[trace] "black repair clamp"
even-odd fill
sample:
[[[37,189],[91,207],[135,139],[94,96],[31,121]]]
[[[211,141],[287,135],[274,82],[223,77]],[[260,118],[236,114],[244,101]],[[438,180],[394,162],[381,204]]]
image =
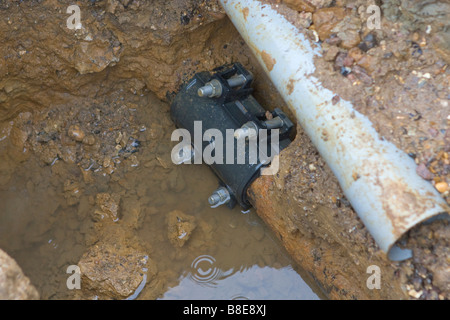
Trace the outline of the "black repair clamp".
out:
[[[219,68],[212,74],[206,71],[198,73],[186,84],[182,87],[172,102],[171,107],[171,116],[177,127],[187,129],[192,136],[194,136],[194,122],[201,121],[202,138],[207,129],[217,129],[222,133],[222,137],[227,137],[226,130],[230,129],[234,130],[236,140],[241,135],[245,135],[254,132],[257,136],[261,129],[267,129],[267,140],[270,144],[273,129],[278,129],[279,150],[285,149],[291,141],[289,136],[294,125],[283,112],[277,108],[271,112],[266,112],[252,95],[252,88],[253,76],[239,62],[228,67],[224,66]],[[220,181],[220,187],[212,193],[208,200],[212,207],[225,203],[231,208],[237,203],[246,210],[251,206],[247,198],[247,188],[260,174],[260,168],[269,165],[257,157],[257,161],[246,161],[242,165],[238,159],[238,144],[234,143],[233,156],[235,160],[231,163],[227,162],[227,149],[224,142],[223,147],[223,161],[219,163],[213,163],[209,165]],[[207,139],[201,143],[201,150],[191,150],[201,153],[214,141]],[[247,157],[250,149],[249,141],[245,139],[245,152]],[[258,149],[262,146],[258,144]]]

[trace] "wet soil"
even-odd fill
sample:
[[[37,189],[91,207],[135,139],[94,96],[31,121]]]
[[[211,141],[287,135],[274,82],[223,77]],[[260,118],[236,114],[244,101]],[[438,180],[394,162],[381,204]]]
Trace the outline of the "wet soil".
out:
[[[202,297],[315,299],[321,291],[312,283],[306,284],[288,255],[253,211],[244,214],[237,208],[233,211],[223,208],[213,210],[206,205],[208,196],[217,186],[217,178],[204,166],[175,167],[170,158],[170,134],[175,129],[168,113],[170,107],[159,100],[169,97],[183,81],[199,70],[207,70],[234,61],[249,64],[250,58],[242,40],[214,1],[138,2],[100,1],[80,3],[83,27],[77,31],[66,28],[68,2],[6,1],[0,7],[2,29],[1,78],[1,200],[0,246],[15,258],[36,287],[42,299],[80,298],[123,299],[147,299],[164,298],[164,292],[172,288],[166,298],[184,298],[183,289]],[[69,291],[67,287],[67,268],[72,265],[79,266],[82,278],[82,290]],[[261,91],[267,101],[273,101],[274,93]],[[271,286],[257,286],[250,279],[260,282]],[[257,68],[248,67],[257,75],[262,72]],[[202,273],[209,268],[215,271],[212,275]],[[201,290],[207,284],[209,291]]]
[[[366,10],[369,5],[381,5],[375,1],[338,1],[334,2],[312,1],[285,1],[285,6],[274,1],[267,1],[321,48],[322,56],[316,59],[316,76],[325,87],[335,92],[335,100],[350,100],[357,110],[369,118],[380,135],[414,158],[418,165],[417,174],[431,182],[449,204],[449,160],[449,91],[448,48],[439,40],[448,35],[448,3],[441,1],[419,2],[385,1],[381,7],[384,11],[379,29],[372,30],[368,27]],[[386,260],[343,194],[333,175],[316,151],[302,129],[298,128],[296,140],[280,157],[281,168],[278,176],[257,181],[252,190],[255,205],[263,218],[279,235],[290,253],[323,284],[329,295],[336,298],[377,298],[448,299],[450,273],[448,231],[450,227],[445,220],[415,228],[399,242],[413,249],[414,258],[402,263],[392,263]],[[366,269],[371,265],[380,266],[385,280],[381,291],[368,290],[365,283],[367,278]]]
[[[11,134],[4,139],[4,145],[10,151],[2,153],[2,163],[13,163],[1,186],[0,246],[15,258],[36,287],[42,299],[127,299],[186,298],[184,289],[203,298],[279,298],[316,299],[321,290],[308,280],[317,295],[293,268],[293,262],[270,231],[253,211],[242,213],[238,207],[231,211],[228,207],[213,209],[207,205],[207,197],[218,185],[217,177],[204,165],[176,166],[171,162],[171,150],[176,142],[171,142],[170,135],[175,128],[169,116],[169,107],[147,91],[137,94],[118,86],[110,85],[111,94],[95,98],[77,99],[75,103],[59,105],[34,113],[21,113],[17,120],[9,122]],[[65,272],[70,265],[78,265],[81,273],[81,290],[69,290],[65,284],[69,274]],[[209,268],[216,272],[204,274]],[[282,284],[276,284],[273,279],[279,279]]]

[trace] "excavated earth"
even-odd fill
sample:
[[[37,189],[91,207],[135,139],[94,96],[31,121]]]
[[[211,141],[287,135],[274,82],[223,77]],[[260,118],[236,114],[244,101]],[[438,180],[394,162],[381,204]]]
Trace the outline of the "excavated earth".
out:
[[[21,217],[16,224],[35,225],[35,219],[49,220],[24,239],[9,241],[3,236],[21,226],[0,227],[0,248],[15,251],[34,242],[58,216],[67,219],[68,228],[59,231],[77,240],[71,254],[80,257],[77,261],[85,287],[75,298],[127,298],[138,289],[142,281],[152,288],[145,298],[157,298],[167,285],[164,281],[165,271],[157,270],[151,248],[141,244],[134,237],[145,216],[156,214],[158,198],[146,198],[145,182],[142,189],[132,190],[129,180],[141,181],[131,170],[138,165],[158,172],[153,176],[165,189],[176,193],[186,187],[178,171],[171,168],[170,147],[160,143],[173,129],[166,103],[194,73],[239,61],[255,75],[255,97],[267,109],[278,107],[290,112],[217,2],[208,0],[141,1],[131,0],[77,1],[81,11],[81,28],[72,29],[67,26],[69,1],[6,1],[0,1],[0,185],[2,197],[8,198],[13,184],[26,180],[26,192],[43,200],[32,204],[35,209],[53,207],[49,216]],[[418,165],[417,174],[434,186],[450,204],[450,70],[450,5],[445,1],[286,0],[265,2],[275,8],[322,48],[322,56],[316,59],[316,77],[340,99],[351,101],[358,111],[369,117],[380,135],[413,157]],[[275,233],[292,257],[317,283],[329,299],[450,299],[450,225],[443,220],[416,227],[401,239],[401,244],[413,249],[413,258],[400,262],[390,262],[378,247],[343,194],[336,179],[299,125],[293,143],[281,153],[279,174],[256,179],[249,192],[258,214]],[[171,211],[167,216],[169,238],[177,252],[190,237],[178,242],[179,233],[202,232],[205,240],[195,245],[206,246],[212,231],[208,224],[196,222],[192,216],[180,211]],[[3,270],[0,266],[0,294],[7,288],[16,287],[17,298],[61,298],[52,294],[52,286],[37,293],[17,265],[6,254],[4,259],[13,271],[2,277]],[[382,9],[381,28],[372,30],[367,27],[367,7],[372,4]],[[368,289],[368,266],[377,265],[381,271],[381,289]],[[2,208],[0,223],[7,220],[11,208]],[[50,248],[42,248],[36,254],[44,253]],[[117,187],[107,188],[111,181]],[[49,273],[49,282],[56,277]]]

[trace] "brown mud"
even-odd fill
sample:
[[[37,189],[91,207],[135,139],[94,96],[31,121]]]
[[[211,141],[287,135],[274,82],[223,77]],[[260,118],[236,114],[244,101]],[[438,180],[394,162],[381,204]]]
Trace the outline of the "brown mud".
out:
[[[80,1],[82,29],[72,30],[66,27],[68,1],[1,1],[0,6],[0,184],[1,191],[0,247],[13,256],[38,289],[41,298],[128,298],[145,286],[139,298],[155,299],[179,281],[178,277],[198,255],[194,248],[204,248],[212,256],[225,247],[224,256],[240,249],[250,259],[242,264],[258,263],[281,268],[291,261],[273,248],[265,226],[242,223],[251,216],[225,210],[212,213],[202,201],[216,185],[213,179],[206,183],[201,177],[210,174],[206,168],[177,168],[170,161],[170,134],[174,128],[165,102],[196,72],[238,61],[255,74],[255,96],[265,108],[286,107],[217,2],[208,0],[142,1]],[[438,1],[384,1],[296,1],[270,2],[313,39],[317,36],[322,41],[323,57],[317,59],[317,77],[340,98],[352,101],[360,112],[368,116],[382,136],[412,156],[419,166],[418,174],[430,181],[448,202],[450,177],[449,61],[447,3]],[[389,262],[379,249],[343,195],[339,184],[299,126],[294,143],[281,154],[279,175],[257,180],[250,190],[258,213],[279,238],[294,260],[314,279],[330,299],[450,299],[449,225],[441,221],[416,228],[403,238],[403,243],[414,248],[414,258],[400,263]],[[68,292],[65,286],[66,273],[54,273],[70,264],[79,264],[85,286],[81,292]],[[367,30],[365,10],[369,4],[381,5],[383,12],[381,30]],[[366,285],[369,265],[379,265],[382,276],[381,290],[369,290]],[[265,254],[254,257],[255,241],[265,248]],[[31,275],[37,261],[45,266],[39,274]],[[237,237],[245,237],[245,242],[233,243]]]
[[[218,278],[205,279],[201,278],[201,282],[218,281],[242,272],[255,265],[261,268],[269,267],[284,272],[293,263],[272,234],[253,211],[243,215],[239,209],[231,210],[225,207],[216,209],[208,208],[206,199],[217,186],[217,180],[206,166],[177,166],[172,163],[170,135],[175,128],[169,116],[168,106],[150,93],[136,94],[118,85],[117,90],[111,85],[112,94],[96,98],[78,98],[76,104],[53,105],[51,109],[35,113],[23,112],[11,125],[17,136],[27,138],[14,142],[12,134],[5,140],[9,149],[3,156],[5,161],[18,161],[18,157],[11,159],[12,151],[22,155],[21,162],[12,167],[6,183],[2,185],[0,227],[1,237],[0,246],[15,258],[36,287],[42,299],[152,299],[163,298],[169,289],[178,287],[181,277],[196,279],[192,264],[199,259],[207,268],[209,264],[203,257],[211,257]],[[68,291],[66,268],[74,265],[79,266],[81,275],[81,290]],[[318,296],[309,290],[289,293],[298,297],[313,298]],[[257,288],[247,288],[249,295],[258,294]],[[223,292],[221,298],[232,298],[231,292]],[[287,294],[296,288],[283,287]],[[243,282],[236,287],[246,287]]]

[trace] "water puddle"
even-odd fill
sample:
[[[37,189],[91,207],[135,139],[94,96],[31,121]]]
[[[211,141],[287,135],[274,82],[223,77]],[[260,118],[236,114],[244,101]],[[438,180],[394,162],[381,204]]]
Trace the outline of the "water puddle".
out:
[[[206,165],[173,165],[169,154],[175,142],[170,142],[170,135],[175,128],[169,116],[169,107],[148,93],[140,95],[119,89],[104,97],[90,100],[80,100],[70,106],[56,106],[49,110],[34,114],[24,114],[2,128],[2,133],[9,130],[10,136],[0,141],[1,182],[0,187],[0,247],[14,258],[39,291],[42,299],[95,299],[99,298],[130,299],[322,299],[320,291],[307,277],[293,267],[293,262],[275,237],[253,210],[244,213],[237,207],[231,210],[226,207],[210,208],[206,199],[219,184],[216,178]],[[89,279],[82,278],[81,290],[68,290],[66,268],[71,265],[79,265]]]
[[[280,264],[275,264],[276,267],[270,266],[262,266],[255,264],[249,267],[240,266],[236,269],[222,270],[216,266],[216,261],[212,256],[202,255],[195,259],[191,267],[192,271],[186,271],[179,279],[178,285],[170,288],[166,291],[161,299],[186,299],[186,296],[193,300],[217,299],[224,300],[254,300],[258,299],[269,300],[300,300],[304,299],[311,300],[319,299],[318,295],[314,292],[295,270],[288,264],[282,268]]]

